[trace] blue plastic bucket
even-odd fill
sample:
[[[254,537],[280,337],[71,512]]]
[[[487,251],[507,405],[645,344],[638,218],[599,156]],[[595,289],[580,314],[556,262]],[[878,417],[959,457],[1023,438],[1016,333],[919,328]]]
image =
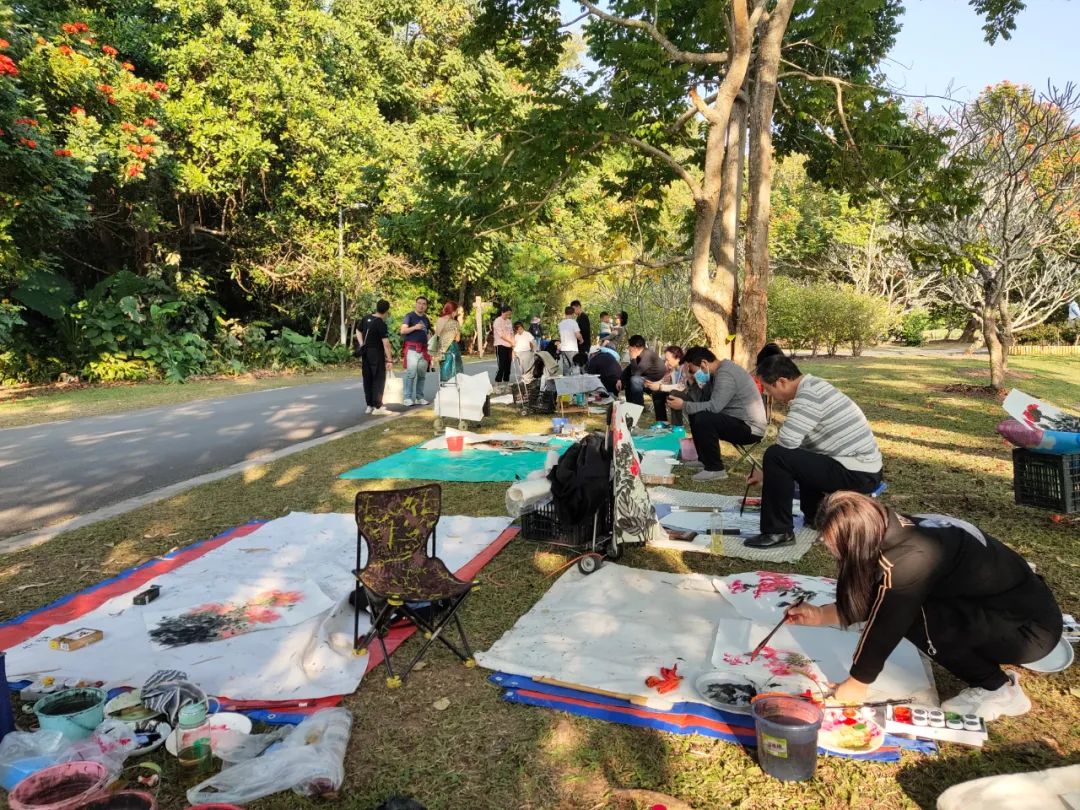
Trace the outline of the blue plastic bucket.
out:
[[[755,699],[751,709],[755,724],[758,760],[763,770],[770,775],[783,781],[806,781],[812,777],[816,769],[818,747],[817,740],[823,717],[821,709],[812,703],[794,697],[769,695]]]
[[[62,691],[42,698],[34,704],[33,710],[38,719],[41,728],[60,731],[66,739],[75,740],[84,739],[90,735],[104,719],[104,708],[107,698],[106,692],[95,688],[76,688]]]

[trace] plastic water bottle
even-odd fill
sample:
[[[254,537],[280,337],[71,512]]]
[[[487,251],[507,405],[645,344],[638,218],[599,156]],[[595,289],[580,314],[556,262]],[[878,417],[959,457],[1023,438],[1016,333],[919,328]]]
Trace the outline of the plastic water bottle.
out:
[[[723,542],[723,525],[722,512],[718,509],[713,509],[710,515],[709,521],[710,549],[711,553],[717,555],[723,555],[724,551]]]

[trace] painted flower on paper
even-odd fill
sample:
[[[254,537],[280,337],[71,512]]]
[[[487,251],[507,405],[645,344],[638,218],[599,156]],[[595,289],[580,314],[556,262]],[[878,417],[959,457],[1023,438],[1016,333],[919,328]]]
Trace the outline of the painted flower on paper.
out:
[[[151,640],[161,646],[173,647],[196,643],[205,643],[232,638],[259,629],[258,625],[270,625],[284,618],[282,611],[303,602],[304,594],[300,591],[283,591],[275,589],[261,592],[246,602],[209,602],[192,607],[180,615],[163,618],[150,632]]]

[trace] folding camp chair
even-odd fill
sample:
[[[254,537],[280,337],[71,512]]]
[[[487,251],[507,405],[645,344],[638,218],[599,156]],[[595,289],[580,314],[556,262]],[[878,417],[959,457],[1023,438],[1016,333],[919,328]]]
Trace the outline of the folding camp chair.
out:
[[[727,468],[731,471],[735,470],[748,459],[752,460],[757,466],[761,467],[761,460],[755,456],[756,452],[768,445],[778,432],[778,428],[773,424],[773,405],[772,398],[763,392],[762,396],[765,408],[767,420],[766,430],[760,438],[753,442],[744,445],[732,444],[738,454],[737,460]]]
[[[441,512],[441,487],[437,483],[402,490],[357,492],[355,514],[358,529],[356,581],[354,597],[354,654],[363,655],[373,639],[379,642],[388,674],[387,687],[399,687],[434,641],[439,640],[469,667],[476,665],[457,611],[477,583],[457,579],[436,554],[436,528]],[[406,618],[424,632],[425,642],[399,677],[395,673],[383,638],[397,618]],[[369,606],[372,617],[372,628],[361,638],[359,632],[360,611]],[[451,621],[456,625],[461,641],[461,650],[442,634]],[[368,551],[366,565],[360,562],[365,543]]]

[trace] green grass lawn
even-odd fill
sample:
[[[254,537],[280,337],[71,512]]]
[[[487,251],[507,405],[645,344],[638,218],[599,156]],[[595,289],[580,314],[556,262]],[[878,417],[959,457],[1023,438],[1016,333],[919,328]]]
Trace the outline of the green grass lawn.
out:
[[[194,380],[184,383],[155,382],[102,384],[69,387],[47,386],[30,389],[0,387],[0,429],[169,405],[246,393],[280,387],[329,382],[359,376],[359,368],[351,364],[307,373],[301,372],[261,373],[228,377]]]
[[[502,702],[482,670],[469,670],[436,648],[403,689],[387,690],[380,671],[344,702],[355,714],[345,785],[334,806],[366,810],[393,792],[409,793],[431,808],[589,808],[650,806],[619,797],[618,789],[647,789],[671,794],[697,808],[930,808],[944,788],[974,777],[1080,762],[1080,699],[1069,690],[1080,688],[1080,669],[1053,676],[1026,675],[1023,682],[1036,707],[1027,717],[997,721],[983,750],[946,746],[935,758],[906,753],[899,764],[875,764],[823,757],[813,782],[785,785],[765,777],[747,752],[736,746],[703,738],[625,727]],[[1039,567],[1067,612],[1080,612],[1079,531],[1044,512],[1012,505],[1010,452],[993,430],[1004,414],[994,398],[939,391],[948,384],[985,382],[985,362],[925,359],[805,361],[804,369],[833,381],[860,402],[874,426],[886,459],[887,501],[901,510],[956,513],[1006,541]],[[0,558],[0,619],[9,618],[159,554],[254,518],[275,518],[293,510],[349,512],[354,492],[378,483],[337,480],[344,470],[403,448],[431,435],[430,417],[414,415],[187,492],[176,498],[61,536],[39,547]],[[515,541],[481,573],[482,586],[463,615],[475,647],[486,648],[538,600],[567,558],[531,544]],[[1080,401],[1080,358],[1015,358],[1013,383],[1034,395],[1070,408]],[[753,568],[750,562],[633,548],[624,564],[676,572],[730,573]],[[504,484],[445,484],[443,502],[447,514],[502,514]],[[796,565],[776,568],[807,573],[834,573],[832,561],[817,547]],[[522,419],[502,407],[486,428],[538,429],[540,419]],[[164,810],[186,806],[164,754],[167,780],[158,801]],[[310,805],[291,794],[280,794],[250,806],[283,810]],[[951,695],[958,685],[938,670],[941,696]],[[721,491],[742,494],[739,482],[729,479]],[[440,712],[431,705],[446,696],[450,708]]]

